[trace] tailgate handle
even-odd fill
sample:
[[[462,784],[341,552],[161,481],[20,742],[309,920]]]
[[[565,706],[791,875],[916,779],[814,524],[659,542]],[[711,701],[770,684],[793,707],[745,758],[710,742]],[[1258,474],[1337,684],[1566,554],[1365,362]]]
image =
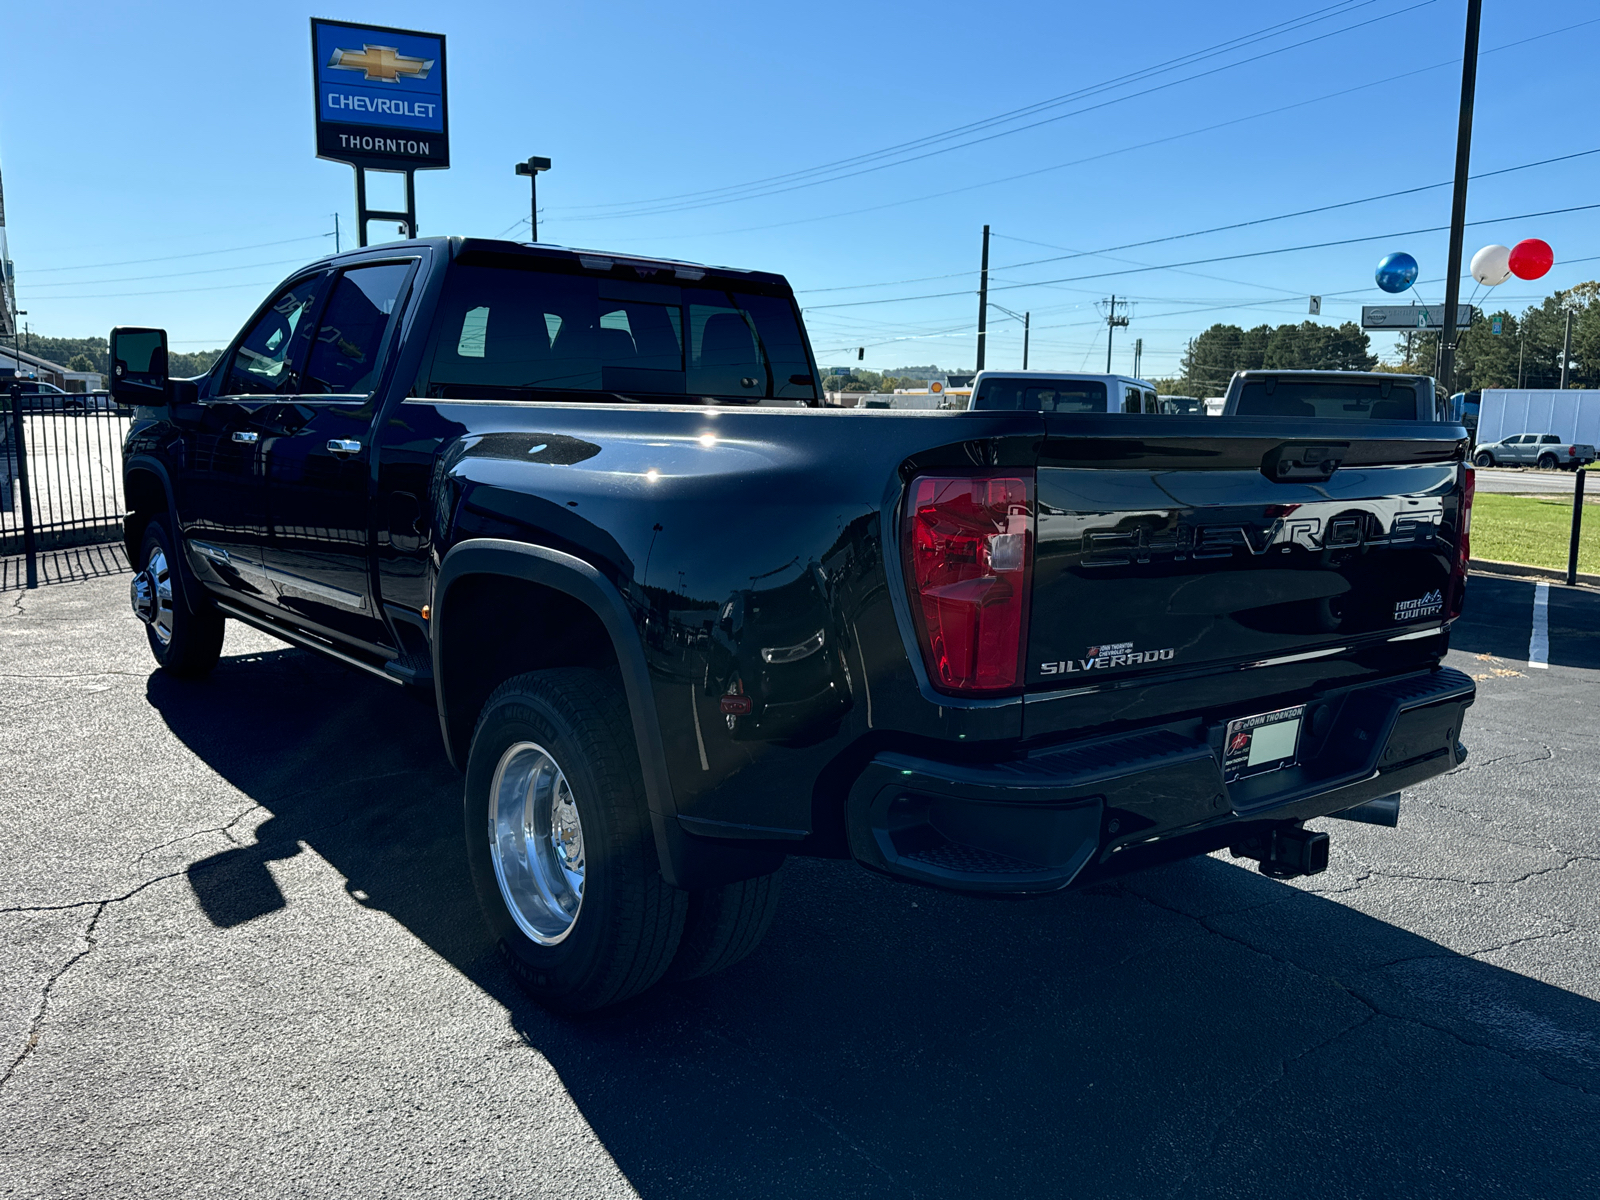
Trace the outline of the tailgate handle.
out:
[[[1262,460],[1262,473],[1269,479],[1288,482],[1321,481],[1329,479],[1342,463],[1349,449],[1349,443],[1291,443],[1282,445],[1267,453]]]

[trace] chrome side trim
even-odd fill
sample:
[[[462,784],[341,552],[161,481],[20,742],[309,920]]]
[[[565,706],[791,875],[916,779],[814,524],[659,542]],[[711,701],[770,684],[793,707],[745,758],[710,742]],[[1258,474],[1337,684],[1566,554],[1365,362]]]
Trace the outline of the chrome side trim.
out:
[[[239,620],[261,631],[299,647],[323,654],[397,686],[406,686],[404,681],[388,673],[380,666],[364,661],[312,636],[280,625],[273,621],[220,598],[214,598],[215,606],[228,616]]]
[[[324,601],[353,611],[366,612],[368,608],[367,599],[361,594],[313,581],[272,568],[263,568],[280,595],[298,595],[304,598]]]
[[[1399,642],[1419,639],[1436,635],[1443,631],[1442,625],[1435,625],[1424,629],[1414,630],[1388,638],[1388,642]]]
[[[1240,669],[1253,669],[1306,661],[1327,657],[1345,652],[1349,647],[1341,646],[1327,649],[1296,654],[1274,657],[1243,664]]]

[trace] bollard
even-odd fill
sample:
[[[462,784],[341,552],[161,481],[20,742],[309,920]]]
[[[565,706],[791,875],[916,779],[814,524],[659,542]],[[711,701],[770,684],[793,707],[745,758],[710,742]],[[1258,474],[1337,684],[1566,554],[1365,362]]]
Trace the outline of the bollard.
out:
[[[38,587],[37,568],[37,554],[28,471],[25,432],[25,420],[21,403],[22,392],[21,385],[13,382],[10,388],[10,395],[14,450],[17,462],[17,475],[21,499],[27,588]]]
[[[1580,467],[1576,472],[1568,566],[1566,579],[1567,585],[1575,585],[1577,581],[1580,535],[1585,485],[1586,470]]]

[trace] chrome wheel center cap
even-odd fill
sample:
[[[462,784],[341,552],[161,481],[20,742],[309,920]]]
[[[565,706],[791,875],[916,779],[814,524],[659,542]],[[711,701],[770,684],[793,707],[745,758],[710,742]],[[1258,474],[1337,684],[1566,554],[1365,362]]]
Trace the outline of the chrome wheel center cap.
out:
[[[130,583],[130,598],[134,614],[147,624],[153,623],[155,615],[155,600],[156,586],[147,569],[135,575]]]

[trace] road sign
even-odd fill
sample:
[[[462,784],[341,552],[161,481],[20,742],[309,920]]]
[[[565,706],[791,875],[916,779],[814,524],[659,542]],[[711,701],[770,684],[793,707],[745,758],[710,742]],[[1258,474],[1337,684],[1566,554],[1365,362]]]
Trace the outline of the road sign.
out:
[[[399,171],[448,168],[449,160],[445,49],[444,35],[312,18],[317,156],[363,168]]]
[[[1321,315],[1321,307],[1322,297],[1318,295],[1313,295],[1309,297],[1309,315],[1316,316]]]
[[[1503,334],[1503,319],[1499,317],[1494,317],[1491,323],[1491,333],[1497,336]]]
[[[1400,331],[1419,329],[1443,329],[1444,306],[1434,305],[1363,305],[1361,325],[1362,329],[1393,329]],[[1457,307],[1456,329],[1465,329],[1471,324],[1473,313],[1472,305],[1462,304]]]

